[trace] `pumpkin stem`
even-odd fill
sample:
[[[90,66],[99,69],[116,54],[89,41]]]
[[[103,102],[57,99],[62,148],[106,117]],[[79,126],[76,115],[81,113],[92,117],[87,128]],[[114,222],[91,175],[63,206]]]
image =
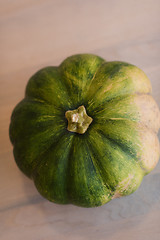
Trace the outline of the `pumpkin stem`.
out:
[[[66,117],[68,121],[68,125],[67,130],[71,132],[76,132],[80,134],[84,134],[87,130],[89,126],[93,120],[92,118],[87,115],[85,107],[83,105],[79,107],[75,110],[70,110],[65,113],[65,117]]]

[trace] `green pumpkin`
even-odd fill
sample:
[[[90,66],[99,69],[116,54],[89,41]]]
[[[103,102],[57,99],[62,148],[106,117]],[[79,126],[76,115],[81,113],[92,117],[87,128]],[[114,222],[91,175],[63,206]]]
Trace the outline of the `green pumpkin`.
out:
[[[34,181],[36,187],[42,196],[53,202],[63,204],[71,203],[79,206],[88,207],[93,207],[102,205],[114,198],[131,194],[138,188],[144,176],[150,172],[155,166],[159,158],[159,143],[157,135],[160,125],[160,115],[158,107],[151,95],[151,86],[149,80],[142,70],[131,64],[116,61],[108,62],[97,56],[89,54],[78,54],[70,57],[63,61],[61,65],[57,67],[47,67],[42,69],[33,75],[29,81],[26,88],[25,97],[15,108],[12,114],[10,128],[10,138],[14,148],[14,156],[17,164],[21,171]]]

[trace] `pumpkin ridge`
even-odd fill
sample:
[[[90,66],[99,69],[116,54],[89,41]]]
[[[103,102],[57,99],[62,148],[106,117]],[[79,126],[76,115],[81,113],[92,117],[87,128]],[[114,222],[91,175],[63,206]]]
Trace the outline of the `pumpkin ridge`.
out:
[[[109,135],[102,130],[98,130],[102,136],[106,137],[109,140],[114,143],[121,148],[124,153],[126,152],[127,153],[130,155],[143,171],[145,175],[149,173],[156,165],[158,161],[158,151],[160,155],[160,151],[159,146],[155,145],[155,149],[150,150],[149,151],[151,142],[149,143],[147,139],[146,138],[150,133],[153,138],[153,142],[154,141],[156,140],[158,143],[158,138],[156,133],[150,128],[149,128],[142,122],[135,122],[136,126],[135,127],[139,129],[137,133],[135,132],[136,133],[135,138],[133,141],[135,140],[136,141],[135,150],[133,145],[133,148],[130,142],[128,145],[125,141],[121,143],[120,140],[121,139],[116,139],[113,137],[107,136]],[[151,150],[152,151],[152,155],[154,155],[154,161],[155,159],[154,163],[153,160],[147,161],[147,157],[145,153],[147,152],[148,150],[148,156]],[[134,121],[127,119],[123,119],[123,120],[129,122],[134,122]],[[152,165],[150,167],[150,163],[151,161]],[[118,120],[116,121],[122,121],[120,120],[122,119]],[[151,159],[151,155],[149,158]],[[114,119],[113,122],[115,121]],[[145,152],[144,150],[145,148]]]
[[[129,95],[135,93],[147,93],[145,94],[151,93],[151,85],[148,78],[147,77],[142,70],[133,65],[119,62],[106,62],[103,68],[101,68],[101,69],[96,76],[95,80],[90,89],[90,91],[87,99],[88,99],[89,110],[94,110],[98,101],[98,104],[102,104],[107,102],[112,99],[119,96],[120,97],[127,94]]]
[[[45,109],[44,104],[40,102],[40,109],[37,109],[37,105],[33,106],[33,102],[37,104],[31,97],[28,103],[28,99],[23,99],[16,107],[13,113],[11,118],[11,122],[9,130],[10,138],[14,146],[14,154],[17,164],[24,173],[30,178],[30,174],[29,167],[32,172],[32,168],[28,166],[34,164],[34,159],[32,157],[38,153],[39,148],[43,151],[46,147],[56,136],[59,133],[64,129],[65,125],[64,121],[60,122],[59,130],[55,131],[55,127],[54,126],[56,122],[55,119],[53,120],[49,119],[49,121],[45,119],[40,119],[42,112],[41,106]],[[37,141],[39,137],[44,140],[44,144],[41,140],[38,147]],[[30,116],[31,116],[30,121],[22,122],[26,119]],[[34,143],[34,141],[36,141],[34,152],[32,146]],[[30,154],[27,149],[27,145],[30,148]],[[44,112],[51,112],[46,107],[47,111]],[[24,165],[24,157],[26,163]],[[34,109],[35,110],[35,117],[34,114]],[[26,159],[28,155],[28,160]],[[53,127],[54,129],[52,133]],[[14,130],[17,129],[17,131]],[[23,147],[24,144],[24,149]]]
[[[39,162],[38,159],[39,161],[40,156],[43,156],[51,147],[55,146],[56,142],[58,142],[60,140],[64,133],[62,132],[51,144],[48,148],[43,150],[42,152],[41,150],[41,153],[32,159],[31,163],[29,163],[30,166],[32,162],[32,168],[34,169],[38,166]],[[32,175],[34,171],[32,173],[32,170],[29,174],[28,170],[26,170],[27,169],[29,168],[26,165],[25,167],[25,171],[24,169],[21,168],[21,163],[23,166],[23,163],[19,157],[16,152],[17,150],[17,144],[15,144],[14,147],[14,154],[16,162],[20,169],[30,178],[32,178]],[[50,135],[51,139],[53,139],[53,135],[54,136],[53,134],[51,137]],[[45,147],[47,144],[46,142]],[[58,141],[57,139],[58,137]]]
[[[117,141],[109,136],[110,135],[104,134],[105,133],[101,130],[98,130],[98,134],[99,133],[106,138],[111,142],[114,144],[115,144],[121,148],[123,152],[128,154],[129,155],[133,157],[133,160],[134,158],[137,163],[137,156],[136,152],[129,151],[131,150],[126,146],[123,144],[118,142],[118,139]]]
[[[76,140],[72,142],[71,152],[70,153],[72,157],[70,159],[68,163],[70,167],[69,170],[70,170],[68,174],[68,194],[70,202],[71,203],[80,206],[87,207],[94,206],[98,206],[104,204],[110,200],[111,199],[110,194],[110,189],[106,187],[102,179],[98,173],[92,160],[91,152],[90,152],[88,144],[87,137],[80,135],[80,137],[76,134],[74,135],[75,139]],[[75,155],[75,148],[77,151],[77,143],[78,145],[78,156],[82,157],[78,160]],[[83,187],[85,190],[85,195],[87,196],[84,196],[83,191]],[[97,184],[102,183],[99,185]]]
[[[9,128],[10,138],[12,142],[16,140],[17,138],[17,134],[21,139],[21,137],[25,138],[27,136],[32,135],[33,132],[38,131],[40,134],[40,124],[42,128],[41,131],[46,131],[47,129],[45,128],[50,128],[54,126],[55,118],[51,123],[51,119],[49,119],[50,124],[48,125],[47,126],[48,119],[41,121],[43,117],[47,114],[47,115],[51,113],[53,114],[52,117],[57,117],[60,121],[61,117],[61,111],[58,110],[58,111],[54,109],[54,112],[50,112],[52,111],[52,108],[50,104],[50,109],[46,107],[49,106],[41,102],[33,100],[32,98],[24,98],[15,108],[12,114],[11,119],[11,123]],[[25,121],[24,125],[23,123],[23,119],[27,119],[25,118],[30,118],[30,121]],[[17,125],[18,129],[17,131],[13,131]],[[60,124],[63,124],[63,120],[61,120]]]
[[[102,103],[94,108],[94,113],[95,111],[97,115],[98,114],[101,112],[105,111],[106,108],[107,110],[107,104],[108,104],[113,101],[115,100],[119,101],[118,100],[124,99],[130,96],[130,94],[129,94],[122,96],[118,96],[107,101],[103,103]],[[104,109],[105,104],[106,106]]]
[[[55,202],[66,204],[70,203],[69,202],[68,187],[68,179],[67,181],[68,176],[69,160],[70,151],[73,141],[74,135],[72,134],[64,133],[60,135],[58,140],[54,143],[41,155],[40,159],[43,159],[37,165],[32,174],[32,177],[37,188],[40,193],[50,201]],[[47,175],[45,180],[45,184],[41,172],[44,173],[48,168],[52,170],[51,166],[53,165],[55,167],[54,172],[55,173],[51,172],[51,175]],[[46,190],[48,186],[46,186],[49,181],[49,187],[50,189],[52,186],[54,194],[51,196]],[[65,144],[65,149],[58,149],[58,145],[62,142],[61,141]],[[60,179],[62,180],[61,185],[61,190],[57,189],[57,185],[59,184]],[[52,147],[54,147],[54,149],[52,152]],[[45,156],[46,154],[47,158],[45,160]],[[46,180],[48,177],[50,179]],[[58,151],[58,156],[57,153],[57,149]],[[55,190],[56,188],[56,192],[54,192]],[[63,151],[63,154],[59,154],[62,153]]]
[[[30,96],[26,96],[22,101],[24,100],[28,100],[30,102],[36,102],[41,104],[45,104],[47,106],[53,106],[53,103],[50,103],[49,101],[41,99],[42,98],[38,98]],[[54,105],[54,109],[65,111],[66,107],[62,107]]]
[[[32,98],[37,98],[49,104],[49,105],[53,105],[64,110],[67,108],[65,107],[70,107],[70,102],[68,93],[65,86],[62,81],[61,78],[59,71],[59,67],[51,66],[43,68],[35,73],[30,79],[26,87],[25,94],[25,98],[29,97]],[[57,89],[62,90],[57,93]],[[43,91],[46,90],[47,94]]]
[[[118,62],[117,63],[121,63],[120,64],[116,66],[116,70],[115,72],[115,68],[113,73],[111,72],[106,79],[106,81],[111,81],[115,74],[116,75],[119,71],[120,69],[126,65],[128,66],[129,64],[123,62],[123,63]],[[96,90],[96,87],[93,91],[91,97],[90,95],[89,106],[93,105],[95,100],[94,99],[99,92],[100,90],[101,92],[102,86],[101,84]],[[105,63],[106,65],[109,64],[113,62],[111,62],[109,62],[109,63],[105,61],[100,67],[101,68]],[[112,100],[114,98],[107,100],[108,101]],[[93,88],[92,84],[90,87],[91,89],[91,87]],[[121,95],[120,96],[116,96],[116,97],[120,97]],[[115,62],[112,63],[115,63],[117,62]],[[100,72],[99,70],[98,72]],[[96,75],[95,76],[96,78]]]
[[[112,191],[110,186],[105,182],[101,172],[100,173],[99,169],[97,169],[96,165],[94,163],[93,158],[92,160],[93,152],[91,146],[89,143],[89,142],[86,138],[86,144],[87,148],[89,151],[88,150],[89,153],[91,162],[94,168],[96,173],[98,174],[98,178],[100,178],[103,184],[106,188],[106,189],[110,191],[110,196],[111,198],[114,193],[114,191]]]
[[[126,93],[113,97],[112,98],[105,101],[106,102],[101,103],[97,106],[93,107],[92,111],[94,111],[94,112],[96,111],[96,114],[97,114],[102,111],[105,111],[105,109],[103,109],[103,106],[108,104],[109,103],[113,101],[119,101],[117,100],[121,101],[121,100],[126,98],[130,96],[138,95],[142,96],[143,95],[147,95],[152,96],[151,93],[145,93],[136,92],[132,93],[127,93],[126,95]],[[94,99],[91,99],[88,105],[89,105],[89,107],[93,105],[94,103]],[[99,109],[100,107],[100,110],[98,111],[97,112],[96,109]],[[89,111],[91,111],[90,109],[89,109],[88,107]]]
[[[59,70],[61,77],[61,78],[66,87],[68,95],[69,95],[73,105],[72,108],[75,108],[81,105],[86,105],[86,100],[87,90],[90,85],[90,83],[94,77],[95,73],[99,67],[105,60],[92,54],[76,54],[64,60],[59,66],[58,72]]]
[[[114,105],[114,101],[118,101],[118,102],[132,96],[137,95],[151,95],[148,93],[149,94],[145,93],[147,94],[141,93],[133,93],[131,94],[126,94],[114,97],[110,99],[105,102],[101,103],[96,107],[95,106],[94,113],[95,111],[97,115],[98,114],[106,110],[108,107],[107,105],[113,102],[113,106]],[[105,109],[104,107],[105,105]]]
[[[37,161],[37,162],[36,167],[35,167],[33,172],[32,173],[33,176],[32,177],[35,175],[36,175],[36,168],[40,167],[40,165],[45,164],[46,161],[48,161],[44,158],[42,162],[38,162],[37,160],[41,158],[41,157],[47,153],[51,148],[56,147],[56,145],[58,145],[61,140],[62,136],[64,136],[64,131],[55,139],[57,140],[54,140],[50,146],[46,149],[40,153],[41,154],[37,156],[33,161],[35,161],[35,162]]]
[[[103,183],[106,187],[109,191],[110,189],[110,195],[112,195],[114,193],[115,189],[113,188],[108,184],[107,184],[106,180],[102,171],[99,170],[104,168],[100,165],[96,163],[100,162],[99,161],[98,155],[99,155],[98,151],[96,150],[94,150],[96,149],[92,147],[91,141],[88,141],[89,145],[88,143],[90,151],[92,154],[93,158],[91,158],[92,160],[93,165],[96,170],[97,174],[98,172],[100,177],[101,178]]]
[[[60,112],[56,114],[55,113],[54,111],[55,116],[59,116],[62,115],[62,111],[65,112],[65,108],[63,107],[57,106],[55,105],[53,106],[53,103],[48,102],[47,100],[43,100],[39,98],[39,99],[34,97],[28,96],[26,97],[21,101],[25,100],[26,101],[27,101],[32,104],[36,103],[43,104],[47,107],[48,106],[53,107],[54,107],[55,111],[56,110]]]
[[[94,81],[95,78],[100,69],[106,62],[104,59],[104,63],[103,61],[100,66],[99,65],[93,76],[91,80],[87,91],[86,90],[86,95],[84,99],[85,99],[88,94],[89,91],[93,81]]]
[[[70,101],[70,99],[69,94],[67,90],[67,86],[65,83],[64,87],[65,85],[65,92],[67,93],[67,97],[69,103]],[[63,81],[62,84],[64,84],[64,83],[63,78],[60,78],[61,75],[59,73],[59,67],[57,67],[57,72],[59,76],[59,80],[62,81]],[[46,72],[45,73],[48,77],[49,74]],[[63,106],[63,110],[65,110],[65,108],[67,107]],[[60,97],[63,98],[63,96]],[[54,107],[56,106],[55,104]],[[52,104],[51,103],[51,105],[52,105]]]
[[[132,174],[132,180],[134,180],[134,175],[136,176],[135,183],[133,186],[131,182],[127,187],[127,189],[124,188],[124,192],[122,192],[121,196],[130,194],[132,192],[136,190],[142,180],[142,176],[144,176],[144,172],[139,165],[139,162],[135,162],[135,159],[129,154],[125,151],[125,153],[122,148],[114,142],[112,142],[107,138],[97,131],[98,135],[97,136],[96,137],[96,141],[99,135],[100,136],[102,137],[101,140],[103,143],[103,155],[100,155],[100,151],[99,153],[97,148],[96,143],[92,142],[94,153],[96,155],[97,155],[99,160],[97,160],[95,164],[96,166],[102,174],[104,184],[105,183],[110,183],[104,185],[108,185],[108,186],[111,191],[110,196],[114,196],[114,195],[117,190],[117,186],[125,181],[126,177],[128,177],[128,172],[126,171],[126,167],[130,168],[130,170],[132,170],[131,176]],[[121,150],[122,156],[120,154],[121,158],[120,165],[116,163],[115,154],[118,156],[116,152],[117,150]],[[111,152],[109,153],[110,159],[109,157],[106,162],[106,159],[104,164],[102,159],[101,161],[100,159],[108,155],[107,151]],[[124,171],[123,178],[121,175],[120,176],[118,170],[120,166],[122,172]],[[111,168],[115,168],[115,172],[111,172],[114,170]],[[108,166],[105,170],[104,166]],[[104,139],[106,139],[105,144],[104,143]],[[107,141],[109,143],[106,145]],[[115,152],[113,151],[115,148]]]
[[[98,66],[96,71],[95,72],[91,80],[90,81],[89,86],[87,86],[88,89],[87,90],[84,97],[84,102],[86,98],[86,97],[88,94],[90,88],[94,79],[95,79],[97,73],[102,66],[106,61],[104,59],[104,62],[103,62]],[[95,60],[96,62],[96,59]],[[86,83],[86,85],[87,85],[87,84]]]
[[[69,201],[69,203],[72,203],[72,200],[70,190],[70,183],[71,185],[70,180],[71,175],[70,177],[70,171],[67,172],[66,180],[67,184],[66,183],[67,189],[66,187],[67,194]],[[74,143],[75,133],[73,132],[69,132],[69,134],[73,135],[72,141],[69,152],[68,157],[68,167],[67,167],[69,171],[69,164],[70,166],[72,159],[72,155],[73,149],[74,145],[73,147]]]
[[[89,142],[88,140],[88,146],[89,152],[92,153],[92,155],[92,156],[91,155],[91,154],[90,155],[91,157],[90,157],[91,159],[92,164],[94,167],[96,172],[97,172],[103,183],[106,187],[107,189],[111,191],[110,195],[112,195],[114,191],[109,185],[109,183],[108,185],[104,179],[103,175],[99,169],[98,165],[95,163],[94,164],[93,156],[92,158],[93,155],[94,157],[95,151],[93,151],[93,148],[92,148],[90,143]],[[98,161],[97,159],[96,161]]]
[[[138,123],[143,123],[146,127],[150,128],[157,134],[159,127],[160,117],[158,105],[150,94],[146,94],[140,93],[142,94],[137,94],[125,95],[124,97],[120,98],[119,97],[115,99],[115,98],[108,102],[96,107],[94,111],[95,116],[97,120],[101,121],[101,119],[112,119],[116,120],[123,119],[128,119],[134,121]],[[145,105],[146,102],[146,107]]]
[[[59,69],[61,68],[58,69],[61,77],[61,81],[62,80],[64,85],[66,89],[66,90],[68,97],[69,95],[68,100],[69,98],[72,104],[72,106],[75,106],[73,100],[70,96],[71,96],[72,89],[70,88],[72,88],[72,84],[68,84],[65,80],[65,77],[63,75],[63,69]],[[66,78],[68,79],[72,81],[72,78]],[[79,94],[78,88],[77,90],[78,94]],[[70,107],[73,108],[75,107]]]
[[[26,100],[30,102],[34,102],[43,103],[47,105],[52,105],[50,103],[45,100],[42,99],[37,97],[38,98],[30,96],[25,96],[25,98],[21,101]]]

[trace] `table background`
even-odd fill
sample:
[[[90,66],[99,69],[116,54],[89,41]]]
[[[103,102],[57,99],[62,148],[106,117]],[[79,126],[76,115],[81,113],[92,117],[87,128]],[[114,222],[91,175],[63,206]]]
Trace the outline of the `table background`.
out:
[[[140,187],[134,194],[120,199],[116,199],[101,207],[90,209],[81,208],[70,205],[63,206],[51,203],[42,198],[37,192],[32,182],[19,171],[13,159],[12,148],[8,135],[8,129],[11,113],[14,107],[23,97],[26,84],[30,76],[41,67],[60,64],[63,59],[70,55],[77,53],[91,53],[99,55],[107,60],[120,60],[129,62],[138,66],[144,70],[152,82],[154,99],[160,104],[160,0],[155,0],[77,0],[0,0],[0,162],[0,240],[23,240],[27,239],[42,240],[90,240],[118,240],[122,239],[151,240],[160,240],[160,162],[151,174],[145,177]]]

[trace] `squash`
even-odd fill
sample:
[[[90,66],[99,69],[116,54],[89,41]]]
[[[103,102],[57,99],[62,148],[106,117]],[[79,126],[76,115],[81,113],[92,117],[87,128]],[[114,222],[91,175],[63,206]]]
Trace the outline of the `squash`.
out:
[[[66,204],[70,203],[84,207],[93,207],[102,205],[117,197],[128,195],[132,193],[139,187],[144,176],[154,169],[159,159],[159,141],[157,135],[160,125],[160,113],[157,105],[151,95],[151,84],[144,72],[137,67],[128,63],[115,61],[111,62],[107,62],[100,57],[90,54],[78,54],[67,58],[57,67],[52,66],[41,69],[31,77],[27,85],[24,99],[16,106],[12,114],[10,126],[10,139],[14,147],[14,156],[17,164],[21,171],[34,181],[36,187],[41,195],[50,201],[61,204]]]

